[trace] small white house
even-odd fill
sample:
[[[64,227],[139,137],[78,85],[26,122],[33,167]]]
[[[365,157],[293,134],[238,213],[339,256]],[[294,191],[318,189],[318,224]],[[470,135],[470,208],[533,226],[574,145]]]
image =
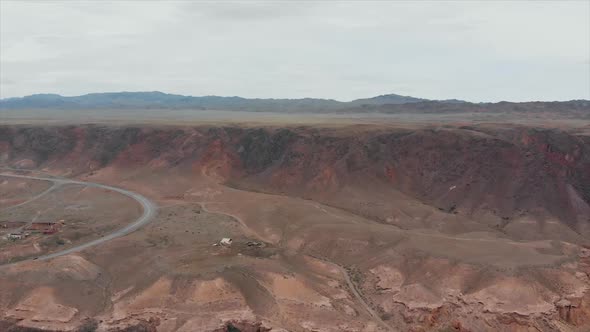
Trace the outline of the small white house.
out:
[[[231,246],[231,245],[233,241],[231,238],[223,238],[220,240],[220,244],[224,246]]]
[[[24,237],[22,233],[10,233],[9,235],[8,233],[8,238],[14,240],[19,240],[23,238]]]

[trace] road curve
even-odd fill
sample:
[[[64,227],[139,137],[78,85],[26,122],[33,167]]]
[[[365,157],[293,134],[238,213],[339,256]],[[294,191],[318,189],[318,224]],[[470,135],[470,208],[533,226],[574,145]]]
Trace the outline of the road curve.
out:
[[[58,178],[50,178],[0,173],[0,176],[19,178],[38,180],[50,181],[58,185],[71,184],[75,184],[104,189],[120,193],[137,201],[142,207],[143,212],[141,216],[133,222],[114,232],[102,237],[86,243],[82,244],[60,251],[30,259],[29,260],[46,260],[81,251],[94,246],[98,245],[116,238],[124,236],[140,228],[150,222],[156,214],[157,206],[147,198],[140,194],[123,189],[106,185],[96,183]],[[4,264],[6,265],[16,264],[28,260],[23,260],[16,263]]]

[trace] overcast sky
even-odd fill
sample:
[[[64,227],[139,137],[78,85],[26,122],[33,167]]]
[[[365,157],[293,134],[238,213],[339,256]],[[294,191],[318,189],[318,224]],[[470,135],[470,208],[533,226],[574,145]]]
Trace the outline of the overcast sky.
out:
[[[160,91],[179,94],[285,98],[316,97],[345,100],[391,93],[436,99],[458,98],[473,101],[510,101],[590,99],[590,1],[457,1],[453,2],[427,1],[184,1],[22,1],[0,0],[0,97],[5,98],[40,93],[54,93],[69,95],[111,91]]]

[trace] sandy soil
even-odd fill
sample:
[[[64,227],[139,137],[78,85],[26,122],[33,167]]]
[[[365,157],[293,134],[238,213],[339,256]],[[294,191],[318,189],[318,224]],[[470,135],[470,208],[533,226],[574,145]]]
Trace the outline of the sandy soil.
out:
[[[23,179],[3,178],[0,181],[0,187],[3,195],[0,198],[0,209],[5,209],[9,207],[21,204],[41,193],[50,187],[50,183],[43,181],[36,181]]]

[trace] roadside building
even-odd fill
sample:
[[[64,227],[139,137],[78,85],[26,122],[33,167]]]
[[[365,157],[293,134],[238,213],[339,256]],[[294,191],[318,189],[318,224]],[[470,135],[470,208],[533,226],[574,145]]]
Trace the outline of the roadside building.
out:
[[[220,242],[221,245],[226,246],[231,246],[231,245],[233,241],[231,238],[222,238]]]
[[[51,234],[55,233],[59,230],[63,223],[59,222],[48,221],[44,221],[42,222],[34,222],[27,226],[26,229],[33,232],[40,232],[44,234]]]
[[[19,240],[23,238],[24,238],[24,234],[20,233],[16,233],[16,232],[14,233],[10,233],[8,234],[8,238],[12,240]]]

